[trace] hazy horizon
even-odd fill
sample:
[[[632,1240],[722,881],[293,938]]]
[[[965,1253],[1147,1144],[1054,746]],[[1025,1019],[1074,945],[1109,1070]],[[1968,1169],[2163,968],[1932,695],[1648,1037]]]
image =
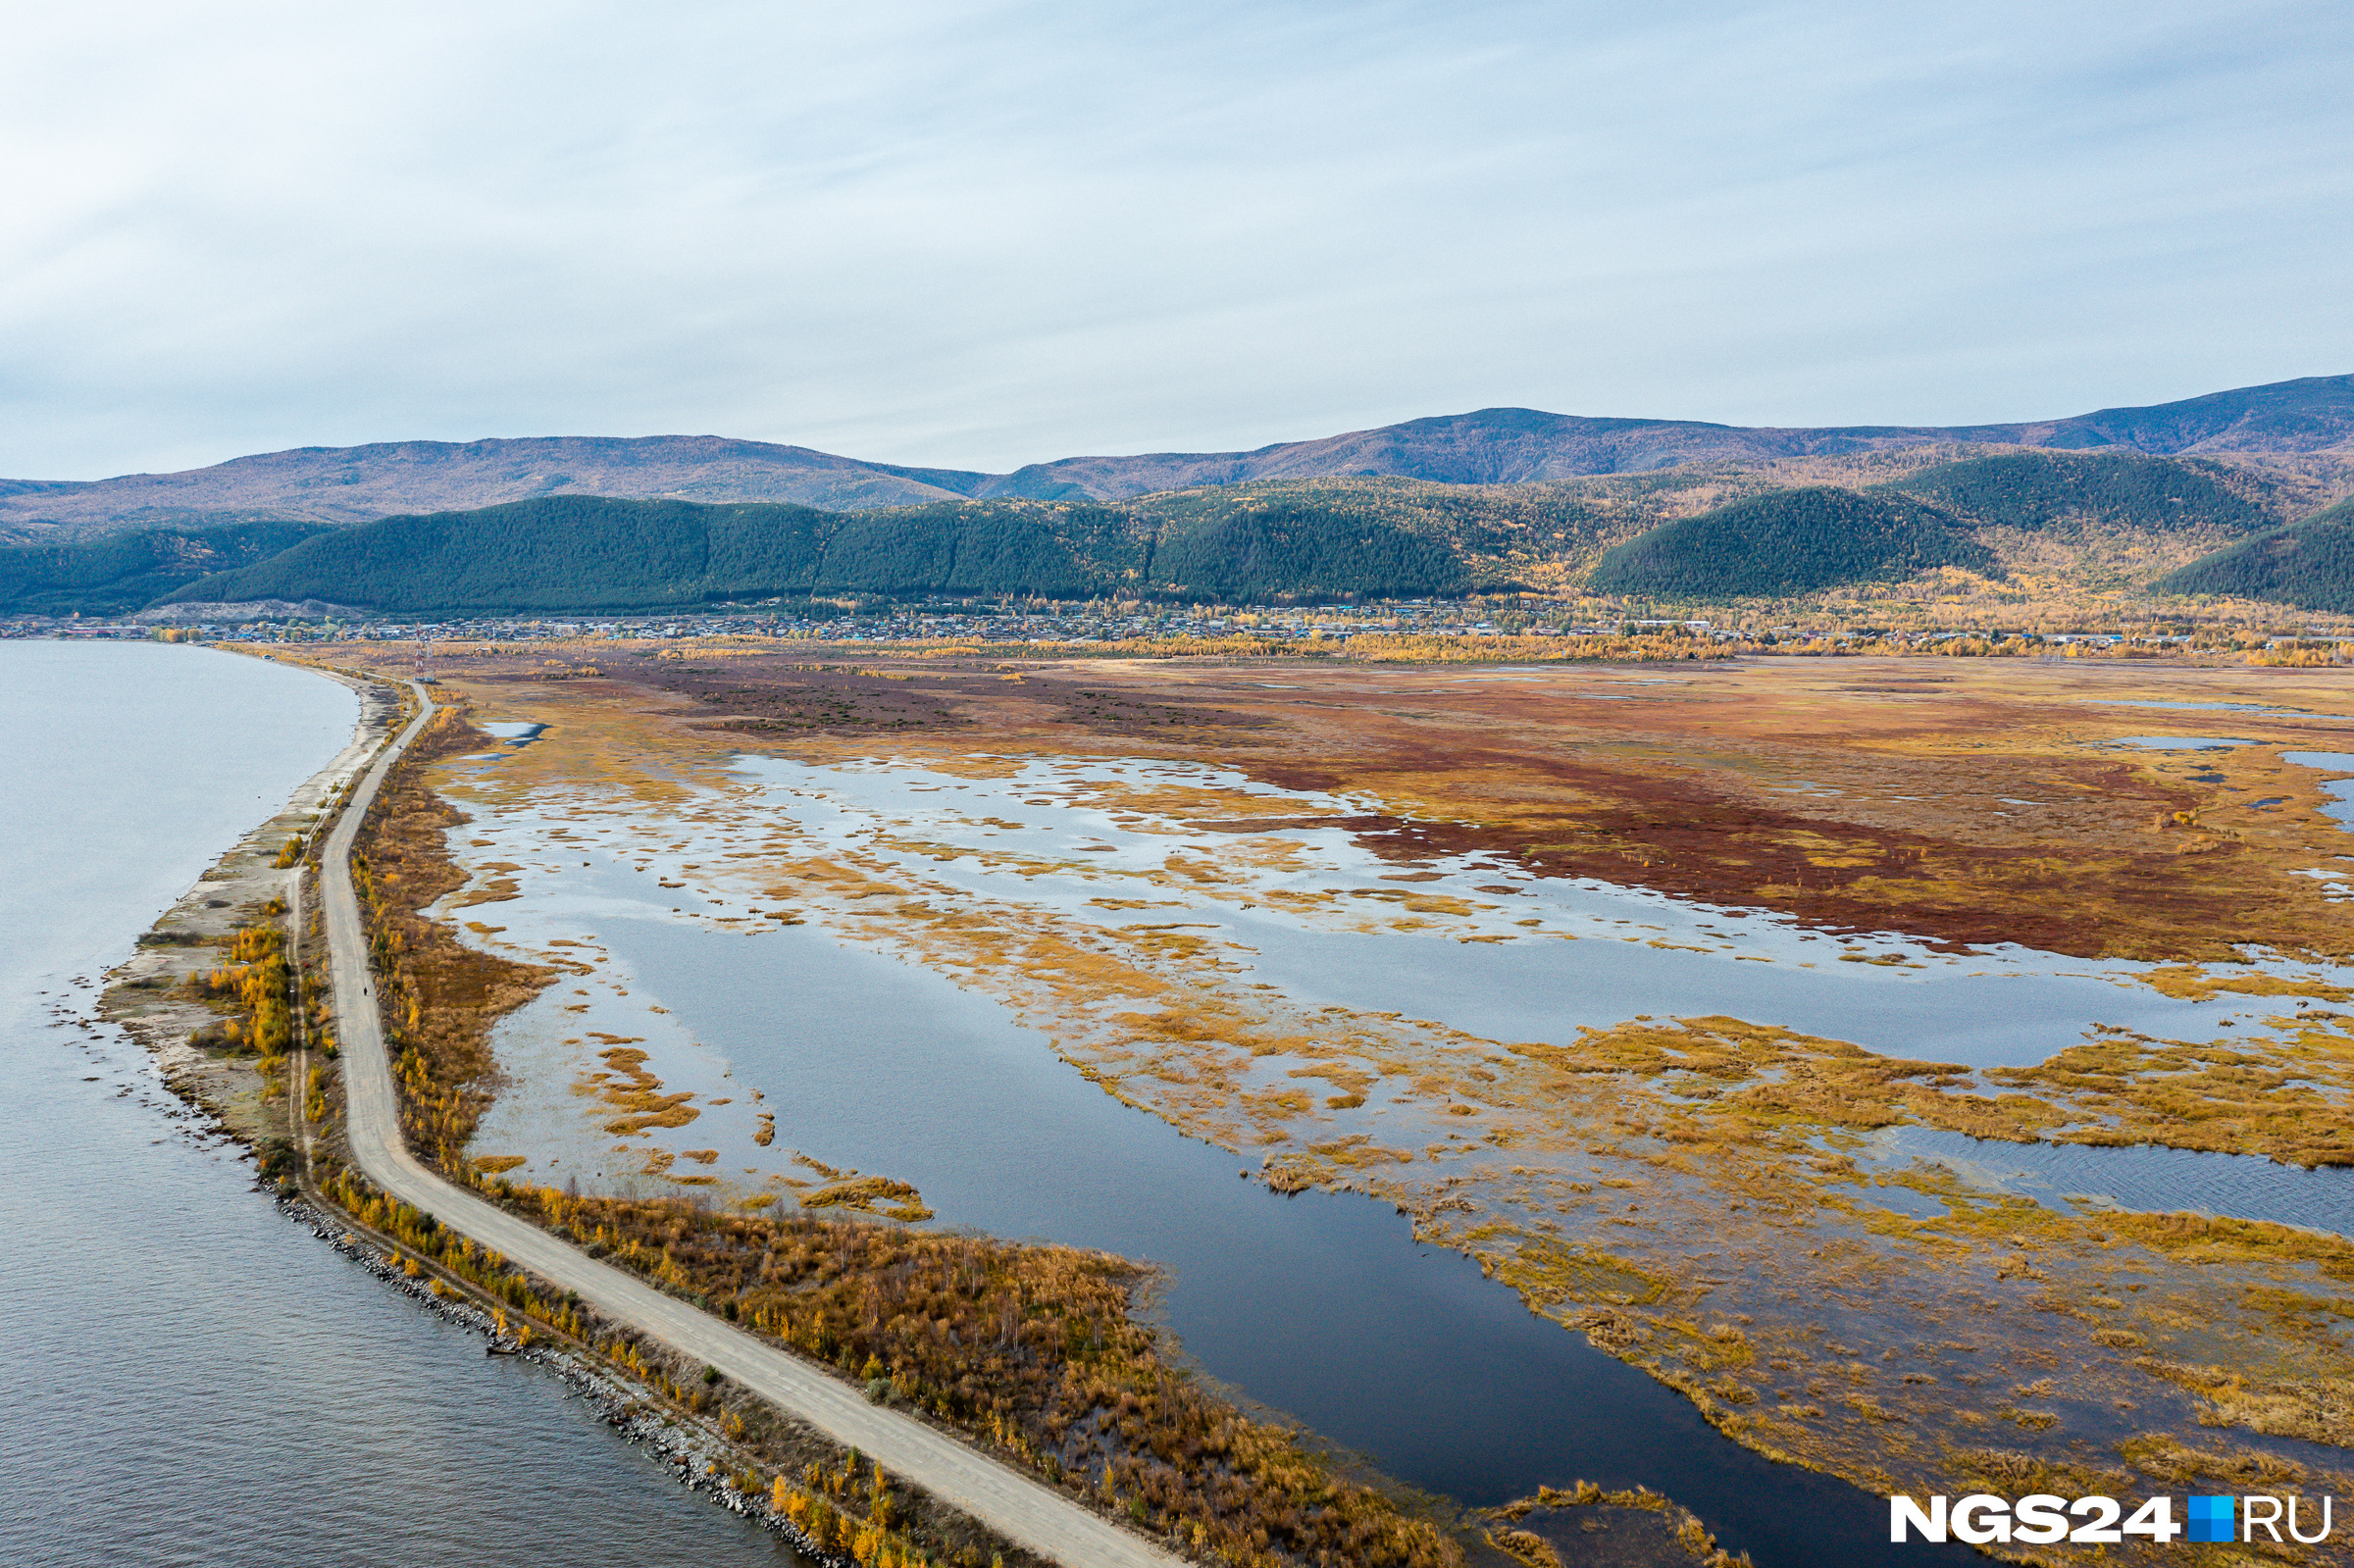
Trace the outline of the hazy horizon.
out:
[[[895,463],[998,472],[1073,455],[1251,448],[1483,407],[1775,426],[1988,424],[2047,419],[2326,373],[2354,362],[2354,314],[2342,262],[2354,237],[2352,14],[2328,4],[1998,6],[1963,15],[1896,14],[1853,2],[1617,10],[1525,4],[1219,5],[1187,11],[916,0],[837,16],[715,2],[652,13],[575,2],[372,14],[251,0],[204,14],[126,0],[23,18],[0,75],[7,194],[0,476],[60,480],[185,469],[255,452],[409,439],[712,432]]]
[[[487,435],[468,437],[433,436],[388,436],[327,449],[353,449],[370,446],[397,446],[427,442],[463,446],[500,440],[522,441],[537,440],[593,439],[631,440],[716,439],[735,441],[763,441],[767,444],[807,448],[808,443],[731,435],[724,431],[672,430],[668,431],[619,432],[550,431],[513,435]],[[875,459],[856,452],[831,451],[828,455],[866,462],[923,470],[1009,474],[1030,465],[1046,465],[1071,459],[1148,457],[1159,454],[1206,450],[1196,448],[1160,448],[1128,452],[1074,452],[1032,458],[996,470],[970,470],[957,465],[896,459]],[[1354,434],[1359,430],[1332,430],[1310,435],[1285,436],[1245,446],[1212,450],[1248,453],[1273,447],[1308,442],[1326,437]],[[2099,412],[2093,409],[2080,409],[2066,415],[2036,415],[1983,422],[1996,425],[2030,424]],[[1458,409],[1409,417],[1413,420],[1458,418],[1513,405],[1488,405],[1483,409]],[[1696,423],[1721,425],[1721,422],[1692,422],[1673,415],[1644,416],[1584,415],[1590,418],[1632,418],[1663,423]],[[317,442],[308,448],[285,448],[234,454],[216,460],[216,464],[290,450],[318,449]],[[186,472],[179,471],[136,471],[91,478],[99,480],[136,478],[141,473]],[[0,476],[17,481],[36,481],[51,477],[28,475]],[[2110,409],[2148,406],[2137,404],[2110,404]],[[1562,414],[1561,410],[1528,410],[1548,414]],[[191,469],[216,466],[208,463],[191,465]],[[2327,379],[2327,373],[2322,378],[2289,378],[2285,379]],[[79,482],[79,477],[62,482]],[[1765,426],[1754,429],[1792,428]],[[2219,392],[2238,388],[2213,388]],[[1856,428],[1875,428],[1861,423]]]

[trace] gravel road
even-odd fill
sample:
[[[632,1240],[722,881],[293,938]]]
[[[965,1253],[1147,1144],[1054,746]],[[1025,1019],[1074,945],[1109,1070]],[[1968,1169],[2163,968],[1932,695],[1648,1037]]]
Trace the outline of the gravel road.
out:
[[[638,1329],[718,1371],[845,1445],[851,1445],[1024,1547],[1072,1568],[1166,1568],[1183,1560],[1081,1507],[1070,1498],[904,1414],[869,1403],[856,1390],[811,1365],[583,1252],[445,1180],[413,1157],[400,1138],[394,1090],[349,866],[358,827],[394,758],[432,717],[434,707],[420,686],[421,712],[367,774],[330,837],[323,863],[324,911],[331,949],[333,988],[347,1100],[349,1146],[359,1168],[375,1185],[560,1288],[575,1291],[606,1319]]]

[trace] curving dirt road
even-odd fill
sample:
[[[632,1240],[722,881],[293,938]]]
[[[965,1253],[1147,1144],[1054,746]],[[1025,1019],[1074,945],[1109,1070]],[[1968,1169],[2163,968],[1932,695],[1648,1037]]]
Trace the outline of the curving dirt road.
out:
[[[562,1289],[572,1290],[608,1320],[634,1327],[718,1371],[845,1445],[851,1445],[1024,1547],[1072,1568],[1167,1568],[1183,1560],[1086,1510],[1071,1499],[915,1420],[866,1401],[856,1391],[806,1363],[578,1250],[443,1179],[410,1154],[399,1134],[394,1087],[382,1030],[349,866],[357,831],[389,766],[435,712],[422,687],[416,687],[422,711],[366,775],[328,840],[322,878],[337,1029],[343,1062],[350,1150],[361,1171],[379,1187]]]

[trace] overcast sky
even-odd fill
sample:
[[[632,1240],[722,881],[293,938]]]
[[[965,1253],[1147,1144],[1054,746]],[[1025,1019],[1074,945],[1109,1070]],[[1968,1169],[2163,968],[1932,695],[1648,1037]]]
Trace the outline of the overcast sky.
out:
[[[187,467],[284,446],[560,433],[728,433],[896,461],[998,469],[1079,453],[1238,448],[1492,405],[1754,424],[1957,423],[2058,416],[2354,367],[2354,8],[2344,3],[1765,3],[1003,4],[983,0],[638,4],[85,0],[12,8],[0,60],[0,476],[66,479]]]

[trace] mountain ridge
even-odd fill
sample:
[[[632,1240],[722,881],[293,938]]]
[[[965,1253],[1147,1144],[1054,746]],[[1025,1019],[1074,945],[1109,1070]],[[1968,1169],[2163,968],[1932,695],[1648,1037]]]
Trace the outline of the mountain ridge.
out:
[[[1990,582],[2010,578],[2014,565],[2040,579],[2128,586],[2293,520],[2299,507],[2275,484],[2213,460],[2103,451],[1978,451],[1983,454],[1890,474],[1878,457],[1825,460],[1848,469],[1843,482],[1762,483],[1759,473],[1590,479],[1573,483],[1470,485],[1389,478],[1279,479],[1162,492],[1117,502],[999,497],[841,513],[784,503],[704,503],[553,494],[469,511],[395,516],[342,529],[322,529],[279,554],[175,585],[167,603],[321,600],[398,614],[666,612],[715,602],[1009,597],[1259,602],[1526,592],[1713,601],[1790,595],[1952,570]],[[96,585],[107,561],[89,560],[69,573],[64,549],[48,577]]]
[[[1114,501],[1184,488],[1280,479],[1389,477],[1457,484],[1510,484],[1953,443],[2080,451],[2111,447],[2160,455],[2354,456],[2354,376],[2314,377],[2041,422],[1956,427],[1862,426],[1818,428],[1739,427],[1695,421],[1564,415],[1520,408],[1487,408],[1235,452],[1080,456],[1025,466],[1006,474],[869,462],[804,447],[709,435],[513,437],[465,442],[403,441],[252,454],[201,469],[88,481],[0,480],[0,529],[21,542],[46,535],[282,521],[347,526],[383,517],[488,506],[560,493],[717,503],[785,502],[849,512],[1000,498]]]

